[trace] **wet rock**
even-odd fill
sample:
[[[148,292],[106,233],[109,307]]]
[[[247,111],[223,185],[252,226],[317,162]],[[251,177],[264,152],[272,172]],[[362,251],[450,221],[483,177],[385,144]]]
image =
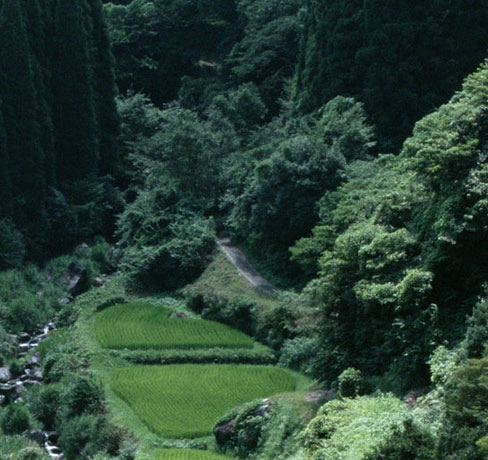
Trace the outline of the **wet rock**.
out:
[[[31,340],[31,336],[28,333],[24,332],[25,333],[21,333],[18,337],[19,343],[27,343]]]
[[[213,431],[216,441],[218,445],[224,445],[228,443],[233,438],[234,434],[234,419],[223,422],[218,424],[214,427]]]
[[[12,378],[12,376],[9,368],[7,367],[0,367],[0,383],[5,383],[9,382]]]
[[[35,354],[31,356],[27,361],[26,359],[25,368],[28,369],[32,369],[32,368],[40,365],[40,355],[37,351]]]
[[[60,306],[64,306],[72,302],[73,300],[73,298],[71,297],[63,297],[58,300],[58,302]]]
[[[18,398],[19,394],[19,390],[20,386],[15,384],[7,383],[9,384],[0,384],[0,396],[2,396],[5,398],[5,402],[9,402],[13,401]]]
[[[38,381],[40,381],[39,382],[43,380],[43,375],[42,370],[38,368],[39,369],[31,370],[28,374],[31,380]]]
[[[88,290],[89,286],[88,271],[86,267],[78,261],[74,261],[69,265],[67,270],[64,274],[62,279],[65,285],[72,296],[77,296]]]
[[[41,446],[44,446],[48,439],[48,437],[47,433],[41,430],[31,430],[27,433],[27,437]]]

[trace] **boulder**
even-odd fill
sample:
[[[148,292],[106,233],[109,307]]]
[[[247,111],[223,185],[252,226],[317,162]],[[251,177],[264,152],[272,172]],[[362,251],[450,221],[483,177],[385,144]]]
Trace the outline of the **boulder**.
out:
[[[9,368],[7,367],[0,367],[0,383],[5,383],[9,382],[12,378],[12,376]]]
[[[19,342],[22,343],[26,343],[30,341],[31,340],[31,336],[28,333],[24,332],[25,333],[21,333],[18,337]]]
[[[74,261],[69,265],[67,270],[64,274],[62,279],[65,285],[72,296],[76,296],[81,294],[89,289],[88,271],[86,267],[78,261]]]
[[[27,369],[31,369],[34,367],[40,366],[40,354],[39,352],[35,352],[25,363],[25,368]]]
[[[234,419],[219,423],[214,427],[213,431],[217,444],[221,446],[226,444],[231,441],[234,435]]]
[[[19,395],[19,389],[20,387],[14,384],[0,384],[0,397],[2,397],[3,396],[5,401],[8,402],[14,401]]]
[[[41,430],[31,430],[27,432],[27,437],[41,446],[45,446],[44,445],[48,438],[47,433]]]

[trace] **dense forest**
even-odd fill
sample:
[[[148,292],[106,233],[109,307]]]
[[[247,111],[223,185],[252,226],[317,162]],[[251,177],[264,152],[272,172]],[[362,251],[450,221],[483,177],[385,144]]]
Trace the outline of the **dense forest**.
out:
[[[66,459],[147,459],[137,454],[137,435],[111,415],[110,398],[96,377],[94,351],[84,342],[83,309],[100,309],[130,299],[169,296],[197,316],[236,327],[270,349],[271,361],[312,378],[318,390],[335,396],[305,419],[281,402],[263,415],[252,405],[232,411],[236,435],[216,444],[219,451],[245,459],[294,458],[369,460],[488,460],[488,267],[488,1],[470,0],[460,6],[452,1],[197,0],[43,0],[0,0],[0,390],[6,385],[1,368],[14,375],[26,363],[15,352],[21,333],[33,334],[40,324],[56,321],[57,337],[40,348],[44,382],[13,403],[0,391],[0,456],[14,460],[45,458],[45,452],[20,435],[30,429],[56,431]],[[217,241],[224,237],[239,245],[279,292],[273,300],[244,295],[229,298],[218,288],[202,290],[197,280],[218,258]],[[82,285],[69,285],[69,279],[80,265],[83,269]],[[134,360],[154,365],[155,355],[127,354]],[[207,441],[189,446],[215,451],[215,443]],[[242,441],[250,432],[254,442]]]

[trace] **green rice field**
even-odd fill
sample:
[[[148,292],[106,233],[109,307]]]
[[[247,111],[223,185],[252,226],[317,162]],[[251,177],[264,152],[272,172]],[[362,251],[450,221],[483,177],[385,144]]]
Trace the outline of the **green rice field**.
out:
[[[111,307],[98,313],[95,319],[95,332],[97,340],[103,348],[112,349],[193,349],[202,348],[206,349],[218,347],[223,348],[253,348],[253,340],[244,334],[225,325],[216,322],[197,319],[169,317],[174,312],[167,308],[150,304],[124,304]]]
[[[129,405],[139,418],[155,433],[170,438],[192,438],[210,435],[216,420],[233,407],[252,400],[295,390],[297,382],[293,374],[283,369],[266,366],[236,365],[207,365],[186,364],[182,365],[152,366],[139,366],[115,369],[111,377],[111,389]]]
[[[161,450],[154,451],[151,455],[151,460],[222,460],[231,459],[231,457],[224,456],[213,452],[201,450],[187,449],[159,449]]]

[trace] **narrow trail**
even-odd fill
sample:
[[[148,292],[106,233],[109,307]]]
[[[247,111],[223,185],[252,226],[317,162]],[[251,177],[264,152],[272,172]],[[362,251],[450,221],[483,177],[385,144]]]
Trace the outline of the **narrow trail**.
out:
[[[230,261],[236,268],[240,274],[256,289],[268,295],[276,295],[277,291],[276,288],[257,272],[255,268],[251,265],[242,251],[233,245],[229,239],[217,239],[218,246],[225,254]]]

